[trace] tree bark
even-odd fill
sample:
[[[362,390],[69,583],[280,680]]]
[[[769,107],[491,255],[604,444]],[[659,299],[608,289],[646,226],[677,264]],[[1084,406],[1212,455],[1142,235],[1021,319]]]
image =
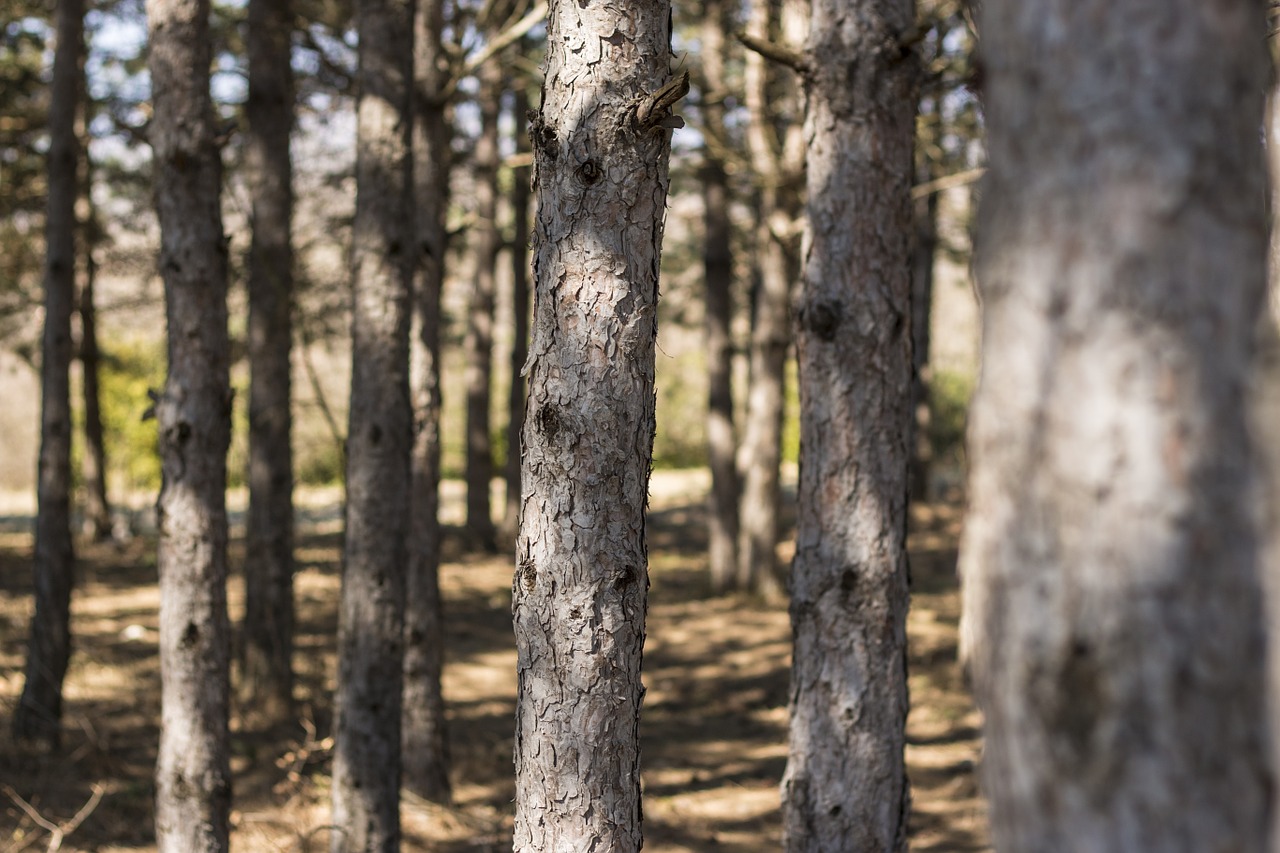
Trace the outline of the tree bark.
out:
[[[762,55],[750,50],[746,63],[747,139],[751,160],[759,182],[759,217],[756,225],[759,283],[752,312],[749,387],[741,453],[744,461],[738,553],[738,586],[775,600],[781,597],[786,586],[776,556],[779,533],[781,445],[785,403],[785,366],[790,337],[792,283],[797,269],[792,233],[799,210],[795,184],[804,167],[803,139],[797,121],[786,126],[779,137],[777,115],[800,113],[793,72],[787,70],[778,78]],[[766,0],[754,0],[748,24],[748,34],[763,41],[781,39],[784,44],[799,45],[805,30],[803,0],[786,0],[781,6],[781,19],[775,22],[774,4]]]
[[[712,481],[708,507],[709,572],[713,589],[721,593],[736,586],[740,485],[736,461],[737,443],[734,424],[732,315],[733,311],[732,288],[733,284],[732,225],[729,214],[731,199],[725,165],[710,143],[704,147],[702,179],[705,232],[704,266],[705,280],[705,331],[707,338],[708,378],[708,458]],[[702,89],[702,111],[708,137],[722,145],[726,138],[724,97],[729,93],[725,77],[725,32],[729,29],[730,17],[724,0],[704,0],[701,30]]]
[[[518,656],[515,850],[639,851],[641,843],[639,735],[640,671],[648,581],[644,515],[654,432],[654,363],[659,264],[668,181],[670,108],[687,89],[687,75],[672,80],[669,72],[671,7],[667,0],[639,0],[626,4],[550,3],[543,101],[531,127],[536,169],[535,299],[525,431],[521,530],[512,593]]]
[[[413,119],[414,196],[417,261],[414,298],[418,335],[414,349],[414,439],[412,459],[409,572],[407,577],[402,750],[405,788],[433,802],[446,803],[451,800],[450,765],[444,697],[441,689],[444,643],[443,617],[438,577],[442,539],[439,518],[440,444],[440,350],[441,300],[447,245],[445,217],[449,196],[450,160],[450,127],[443,93],[450,80],[443,46],[444,0],[420,0],[415,13],[415,111]]]
[[[252,231],[248,275],[249,315],[247,342],[251,374],[249,409],[249,506],[246,541],[245,598],[240,693],[242,716],[251,724],[270,726],[293,720],[293,482],[291,436],[291,366],[293,287],[291,230],[293,201],[290,143],[294,103],[290,48],[294,19],[288,0],[250,0],[245,34],[249,73],[248,122],[245,155],[252,198]]]
[[[464,345],[467,357],[466,376],[466,528],[471,539],[484,550],[495,550],[497,546],[491,506],[490,489],[494,471],[491,437],[492,361],[497,265],[501,244],[497,220],[497,181],[500,156],[498,118],[504,85],[503,70],[497,57],[492,57],[480,68],[477,100],[481,121],[481,130],[473,158],[476,202],[476,223],[473,229],[476,270],[468,313],[468,328]]]
[[[49,152],[47,157],[46,258],[44,274],[45,308],[41,365],[41,442],[38,466],[34,564],[35,610],[31,625],[24,687],[12,722],[16,739],[39,740],[57,746],[61,719],[63,683],[71,650],[70,602],[74,578],[75,560],[70,528],[71,422],[69,369],[72,356],[71,319],[75,298],[77,181],[81,149],[76,133],[77,106],[82,92],[83,0],[58,0],[56,16],[56,43],[49,113]]]
[[[990,163],[980,214],[977,268],[983,296],[983,372],[971,416],[971,514],[962,545],[964,608],[962,639],[986,722],[984,773],[996,848],[1009,850],[1184,851],[1267,849],[1271,783],[1265,710],[1266,659],[1258,532],[1252,516],[1257,457],[1245,425],[1245,394],[1265,292],[1264,171],[1259,137],[1268,72],[1259,2],[1175,0],[1156,9],[1140,0],[984,0],[981,21]]]
[[[225,588],[227,571],[226,459],[230,430],[229,346],[227,332],[227,255],[220,208],[221,163],[209,90],[211,57],[208,0],[148,0],[149,58],[154,108],[150,136],[154,157],[154,187],[161,232],[160,270],[164,278],[168,335],[168,374],[155,408],[163,473],[159,501],[160,655],[163,717],[157,763],[156,820],[157,846],[162,853],[197,853],[227,850],[231,782],[228,745],[228,629]]]
[[[409,395],[409,303],[416,252],[412,249],[410,145],[414,26],[411,0],[361,0],[356,7],[359,48],[357,119],[356,209],[353,227],[353,335],[352,388],[348,434],[346,534],[339,628],[339,678],[336,705],[333,799],[334,822],[343,831],[332,836],[332,853],[394,853],[400,845],[401,728],[412,423]]]
[[[793,565],[791,611],[794,639],[789,760],[783,783],[784,847],[789,851],[905,851],[909,794],[905,770],[907,562],[906,525],[911,399],[911,272],[913,148],[917,62],[898,42],[914,21],[912,0],[815,0],[806,52],[808,100],[805,128],[808,151],[808,226],[797,328],[801,405],[801,470],[796,557]]]
[[[508,402],[506,507],[503,528],[512,535],[518,534],[521,487],[521,437],[523,429],[526,391],[523,371],[528,355],[529,317],[529,280],[530,268],[528,246],[530,237],[529,216],[530,188],[530,172],[522,166],[513,169],[511,200],[513,225],[511,252],[513,315],[513,341],[511,355],[511,383]],[[513,113],[516,127],[515,142],[517,156],[532,155],[526,127],[529,104],[526,79],[519,78],[515,84]],[[528,53],[523,39],[520,44],[523,53]]]
[[[931,194],[914,202],[914,241],[911,259],[912,276],[911,317],[912,339],[912,406],[909,492],[912,501],[928,501],[930,497],[930,481],[933,458],[933,448],[929,433],[932,415],[930,398],[929,367],[931,336],[931,314],[934,278],[934,266],[938,243],[937,225],[938,193]],[[931,169],[923,168],[922,182],[932,179]]]

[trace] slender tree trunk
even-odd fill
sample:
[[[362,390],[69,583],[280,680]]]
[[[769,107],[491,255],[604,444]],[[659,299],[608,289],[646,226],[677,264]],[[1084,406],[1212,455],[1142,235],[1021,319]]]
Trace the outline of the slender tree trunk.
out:
[[[291,229],[293,202],[290,144],[294,103],[290,45],[294,20],[288,0],[249,0],[246,36],[249,70],[248,125],[245,154],[252,197],[252,242],[250,246],[248,288],[249,302],[248,351],[251,373],[249,409],[248,512],[245,573],[246,606],[243,636],[240,700],[245,720],[261,725],[283,724],[293,719],[293,482],[291,436],[291,367],[293,290]]]
[[[468,314],[468,328],[464,346],[467,354],[466,391],[466,526],[470,538],[485,550],[496,550],[496,533],[492,519],[490,488],[494,471],[490,430],[491,421],[493,328],[495,308],[497,262],[502,243],[497,222],[497,181],[500,156],[498,118],[504,84],[502,68],[496,56],[484,63],[479,73],[480,83],[477,99],[481,121],[481,130],[474,156],[474,170],[477,220],[473,230],[476,271]]]
[[[34,565],[35,609],[31,625],[24,686],[13,720],[15,738],[59,743],[63,682],[70,654],[70,604],[75,564],[70,525],[71,423],[69,366],[72,358],[71,319],[74,304],[77,180],[81,150],[76,134],[77,105],[82,91],[83,0],[58,0],[54,67],[49,116],[48,191],[46,220],[45,307],[41,368],[41,443],[38,467],[36,536]]]
[[[938,193],[931,194],[914,202],[914,241],[911,258],[912,278],[911,310],[912,348],[912,410],[909,491],[912,501],[928,501],[930,497],[930,480],[933,458],[933,450],[929,432],[931,421],[929,370],[931,335],[931,313],[934,278],[934,266],[938,243],[937,227]],[[932,179],[931,172],[926,168],[921,176],[922,182]]]
[[[414,349],[414,439],[412,461],[409,573],[407,579],[402,750],[405,788],[433,802],[447,803],[451,799],[450,764],[444,699],[441,687],[444,643],[442,608],[438,577],[442,534],[439,519],[440,441],[440,348],[441,300],[447,245],[445,216],[449,194],[450,160],[450,127],[443,92],[448,82],[442,40],[444,25],[444,0],[420,0],[415,13],[415,111],[413,121],[414,196],[417,262],[414,296],[418,335]]]
[[[814,0],[807,52],[808,233],[797,327],[801,402],[801,472],[797,550],[793,567],[791,611],[794,639],[789,761],[783,784],[784,847],[789,851],[854,853],[905,850],[909,796],[905,770],[907,561],[905,542],[911,406],[911,272],[913,145],[917,62],[898,42],[914,21],[912,0]]]
[[[668,0],[638,0],[625,4],[582,4],[557,0],[550,5],[543,101],[531,127],[536,169],[535,300],[524,446],[522,517],[512,604],[518,652],[515,851],[594,850],[627,853],[641,849],[639,717],[642,688],[640,675],[648,581],[644,515],[654,432],[654,363],[659,264],[668,181],[670,108],[688,90],[687,74],[673,80],[669,73],[671,8]]]
[[[705,231],[704,267],[706,294],[705,320],[709,382],[708,417],[708,456],[712,482],[709,498],[709,563],[712,588],[720,592],[734,587],[737,574],[738,505],[740,486],[736,462],[737,444],[734,425],[734,405],[732,389],[733,346],[731,331],[733,310],[732,291],[734,273],[731,244],[732,228],[729,213],[731,198],[724,164],[712,146],[726,140],[723,100],[728,92],[724,69],[726,32],[731,20],[724,0],[704,0],[701,31],[702,85],[702,110],[709,141],[704,150],[702,179]]]
[[[971,515],[962,545],[964,616],[962,638],[985,721],[984,775],[996,848],[1009,850],[1186,851],[1267,849],[1271,789],[1264,688],[1267,668],[1253,480],[1258,461],[1245,422],[1245,394],[1265,292],[1264,171],[1259,137],[1268,72],[1260,2],[1173,0],[1156,9],[1141,0],[984,0],[981,23],[990,163],[980,214],[977,268],[983,296],[984,368],[971,419]]]
[[[76,354],[80,362],[82,375],[81,386],[84,422],[83,429],[84,445],[81,472],[84,488],[83,509],[85,533],[95,541],[104,541],[112,537],[111,509],[107,489],[107,461],[100,401],[100,353],[97,339],[95,293],[97,270],[95,251],[102,235],[101,225],[92,198],[93,170],[88,148],[88,106],[86,94],[82,88],[77,120],[77,135],[86,142],[81,161],[77,219],[79,235],[80,279],[76,301],[76,312],[79,318],[80,334]]]
[[[161,230],[160,268],[165,284],[168,337],[168,374],[156,407],[163,477],[159,501],[160,654],[163,718],[157,764],[156,819],[157,847],[163,853],[200,853],[227,850],[231,782],[228,743],[228,628],[225,585],[227,572],[226,459],[230,430],[229,346],[227,332],[227,255],[220,208],[221,163],[210,95],[209,3],[205,0],[148,0],[149,59],[154,105],[150,136],[154,157],[156,203]]]
[[[751,159],[759,181],[759,216],[756,228],[760,285],[752,314],[749,386],[741,453],[744,461],[738,554],[738,586],[774,599],[781,597],[785,584],[775,555],[779,536],[781,442],[785,403],[785,367],[790,338],[790,302],[797,264],[791,235],[799,209],[794,185],[803,168],[803,139],[797,122],[785,128],[780,139],[776,125],[778,114],[799,114],[794,77],[789,70],[779,83],[765,59],[756,52],[748,52],[746,69],[747,139]],[[779,40],[797,47],[807,26],[803,18],[804,0],[787,0],[782,4],[779,21],[769,0],[754,0],[748,24],[749,34],[760,40]],[[786,94],[779,98],[776,91],[780,84]]]
[[[362,0],[357,5],[359,48],[357,127],[357,195],[353,234],[353,341],[352,386],[348,434],[346,535],[339,629],[339,666],[333,782],[334,823],[343,830],[332,835],[332,853],[394,853],[400,846],[401,727],[412,432],[408,377],[411,285],[416,256],[410,213],[414,7],[411,0]]]
[[[529,224],[530,172],[522,167],[514,168],[511,200],[513,219],[513,234],[511,248],[513,315],[513,342],[511,354],[511,382],[508,404],[509,417],[507,435],[508,442],[506,503],[504,529],[514,535],[518,534],[521,487],[521,437],[524,423],[525,387],[524,367],[528,356],[529,314],[529,277],[530,269],[528,249],[530,230]],[[516,126],[516,156],[525,156],[531,153],[525,125],[529,104],[526,81],[521,78],[515,83],[513,112]]]

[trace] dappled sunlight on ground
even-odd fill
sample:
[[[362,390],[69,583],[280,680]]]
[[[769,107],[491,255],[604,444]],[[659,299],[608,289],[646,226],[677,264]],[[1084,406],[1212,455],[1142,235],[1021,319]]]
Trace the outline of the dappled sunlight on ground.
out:
[[[785,767],[790,626],[785,610],[743,597],[713,597],[706,582],[702,506],[706,475],[655,474],[651,522],[652,587],[644,668],[647,693],[642,723],[646,850],[670,853],[693,851],[764,851],[780,847],[779,780]],[[30,534],[0,533],[0,781],[54,822],[68,819],[90,798],[95,782],[104,786],[103,800],[63,845],[63,851],[153,851],[152,798],[159,687],[155,651],[158,597],[152,544],[141,537],[124,545],[80,545],[82,565],[73,610],[75,649],[67,684],[66,740],[58,754],[46,756],[11,742],[9,724],[22,682],[21,667],[30,610]],[[450,530],[441,577],[447,612],[446,690],[450,716],[456,803],[447,809],[406,794],[402,806],[406,851],[510,851],[514,791],[512,753],[516,658],[510,618],[510,560],[461,553],[461,535]],[[299,725],[277,733],[241,732],[233,721],[234,843],[236,852],[328,850],[329,703],[335,680],[334,642],[339,584],[340,515],[334,494],[305,495],[297,556]],[[954,571],[959,509],[936,505],[914,512],[912,538],[913,610],[909,620],[912,704],[907,755],[913,789],[912,850],[986,851],[985,811],[973,775],[979,752],[978,720],[956,662],[959,604]],[[44,850],[49,838],[0,786],[0,850]],[[243,614],[243,584],[235,577],[228,590],[232,620]],[[243,554],[237,542],[231,556],[237,566]]]

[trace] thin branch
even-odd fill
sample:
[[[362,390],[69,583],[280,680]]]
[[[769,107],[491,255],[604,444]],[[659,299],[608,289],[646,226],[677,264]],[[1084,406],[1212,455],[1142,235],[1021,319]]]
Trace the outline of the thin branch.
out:
[[[454,96],[462,79],[472,74],[483,64],[498,53],[524,36],[535,26],[546,18],[549,4],[541,1],[522,18],[502,32],[489,40],[484,47],[467,59],[438,96],[442,102],[446,102]]]
[[[757,37],[744,31],[739,31],[734,36],[747,48],[769,60],[790,68],[799,74],[806,74],[809,69],[808,63],[803,54],[788,46]]]
[[[46,853],[56,853],[60,850],[65,837],[75,831],[97,807],[102,799],[105,790],[101,784],[95,783],[90,797],[72,818],[59,824],[55,824],[43,817],[36,808],[22,798],[13,788],[7,785],[3,787],[6,795],[39,826],[51,834]]]
[[[928,181],[914,186],[911,191],[912,199],[922,199],[934,193],[974,183],[986,173],[986,167],[978,167]]]

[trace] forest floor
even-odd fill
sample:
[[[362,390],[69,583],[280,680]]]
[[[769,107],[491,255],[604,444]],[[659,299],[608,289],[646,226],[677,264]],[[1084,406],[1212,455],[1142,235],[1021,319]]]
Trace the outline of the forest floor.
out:
[[[657,472],[654,478],[650,533],[652,587],[644,665],[647,692],[642,721],[646,850],[666,853],[693,851],[766,852],[780,847],[779,780],[785,767],[790,629],[785,609],[738,596],[714,596],[707,590],[702,505],[707,480],[702,472]],[[87,811],[61,842],[61,851],[154,851],[152,776],[159,717],[159,677],[155,647],[158,601],[153,539],[141,535],[127,544],[83,545],[73,609],[75,649],[67,680],[64,746],[51,756],[14,744],[9,726],[22,682],[21,669],[30,610],[30,520],[11,514],[0,522],[0,851],[49,850],[52,829]],[[511,559],[464,552],[457,527],[448,530],[442,580],[447,614],[445,692],[449,703],[455,804],[447,809],[406,796],[402,805],[405,851],[509,851],[513,809],[512,737],[515,685],[510,613]],[[297,558],[297,664],[303,718],[295,729],[267,734],[233,730],[233,849],[242,853],[328,850],[329,702],[336,675],[335,638],[339,584],[340,524],[333,492],[302,496]],[[953,504],[934,504],[913,510],[911,540],[913,596],[909,621],[911,698],[907,758],[912,789],[911,850],[960,852],[989,850],[985,810],[973,772],[980,753],[979,717],[964,686],[956,656],[959,604],[954,561],[961,511]],[[229,589],[232,619],[243,613],[239,578]],[[231,551],[234,566],[244,554],[238,540]]]

